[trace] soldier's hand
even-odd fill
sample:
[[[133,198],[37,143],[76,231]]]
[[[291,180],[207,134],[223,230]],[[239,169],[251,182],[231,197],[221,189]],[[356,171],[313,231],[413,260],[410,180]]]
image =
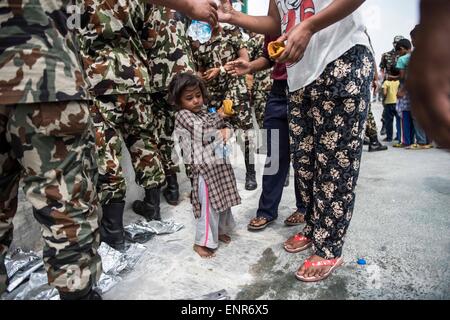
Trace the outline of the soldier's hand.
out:
[[[203,73],[202,78],[204,81],[208,82],[212,80],[217,77],[220,73],[220,68],[211,68]]]
[[[229,62],[225,65],[225,68],[229,68],[231,70],[227,72],[233,76],[242,76],[248,74],[252,72],[250,62],[245,60],[241,58],[240,58],[233,61]]]
[[[184,13],[191,18],[197,20],[205,21],[209,23],[213,27],[217,25],[218,19],[218,11],[217,13],[218,6],[214,0],[183,0],[185,1],[177,0],[185,3],[185,8]],[[184,10],[179,10],[182,11]]]

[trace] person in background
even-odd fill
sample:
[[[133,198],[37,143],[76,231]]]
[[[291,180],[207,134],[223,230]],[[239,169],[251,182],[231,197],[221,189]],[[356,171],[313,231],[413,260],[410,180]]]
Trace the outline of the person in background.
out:
[[[400,122],[401,120],[396,110],[397,98],[397,94],[400,84],[400,80],[385,80],[383,84],[383,95],[385,98],[383,104],[385,109],[384,111],[386,116],[385,120],[386,132],[386,137],[385,141],[390,142],[393,140],[393,125],[394,117],[396,120],[396,125],[397,131],[396,140],[400,140],[401,133],[399,129]],[[397,76],[398,72],[396,72],[391,76]]]
[[[393,40],[393,47],[390,51],[383,53],[379,66],[381,71],[381,77],[384,81],[389,80],[399,80],[399,76],[392,76],[396,73],[396,69],[395,69],[398,57],[396,50],[396,44],[402,39],[404,39],[404,37],[400,35],[396,35]],[[386,134],[385,121],[385,116],[386,118],[385,111],[387,110],[383,107],[382,122],[383,124],[381,132],[382,136]],[[384,96],[382,100],[384,100]]]

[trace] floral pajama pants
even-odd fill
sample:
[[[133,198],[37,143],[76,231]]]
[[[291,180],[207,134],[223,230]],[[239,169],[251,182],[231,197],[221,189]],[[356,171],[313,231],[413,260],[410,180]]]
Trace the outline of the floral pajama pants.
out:
[[[289,109],[290,143],[292,161],[300,187],[301,198],[306,207],[306,224],[302,233],[312,240],[314,253],[326,259],[340,257],[342,253],[343,240],[351,219],[355,201],[355,189],[359,173],[362,150],[362,138],[370,100],[370,86],[374,72],[374,61],[371,53],[365,46],[357,45],[329,64],[319,78],[311,84],[290,94]]]

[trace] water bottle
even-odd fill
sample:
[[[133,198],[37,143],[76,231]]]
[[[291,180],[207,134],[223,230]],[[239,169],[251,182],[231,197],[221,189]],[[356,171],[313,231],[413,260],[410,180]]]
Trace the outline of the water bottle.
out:
[[[205,22],[196,20],[193,20],[191,24],[188,29],[187,33],[194,41],[198,40],[201,44],[206,43],[211,38],[212,32],[211,28],[209,24]]]
[[[222,142],[222,143],[217,144],[214,151],[215,151],[215,154],[218,159],[227,159],[230,155],[231,151],[229,145]]]

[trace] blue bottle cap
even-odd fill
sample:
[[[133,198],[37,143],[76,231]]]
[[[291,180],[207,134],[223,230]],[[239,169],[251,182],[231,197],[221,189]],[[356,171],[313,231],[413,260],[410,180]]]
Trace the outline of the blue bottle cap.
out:
[[[366,260],[361,258],[357,260],[357,263],[360,265],[366,265]]]

